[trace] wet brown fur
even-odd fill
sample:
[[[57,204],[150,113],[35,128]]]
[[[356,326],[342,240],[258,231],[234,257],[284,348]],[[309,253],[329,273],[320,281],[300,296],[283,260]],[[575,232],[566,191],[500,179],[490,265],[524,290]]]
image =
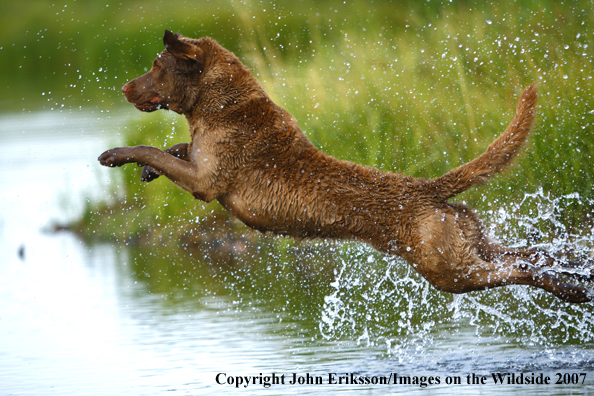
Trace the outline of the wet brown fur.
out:
[[[437,289],[455,294],[512,284],[532,285],[543,289],[568,302],[584,302],[592,300],[590,292],[581,286],[563,283],[546,270],[553,266],[573,267],[577,264],[557,260],[545,253],[534,249],[508,249],[490,240],[482,223],[468,207],[448,200],[476,184],[484,183],[507,166],[523,148],[534,122],[537,93],[535,84],[529,85],[521,96],[511,125],[478,158],[430,181],[386,172],[331,157],[315,148],[300,129],[296,121],[289,113],[272,102],[260,85],[238,58],[210,38],[191,39],[166,31],[164,42],[166,49],[157,57],[148,73],[129,82],[123,88],[127,100],[143,111],[170,109],[186,116],[190,126],[191,142],[178,144],[164,151],[150,146],[122,147],[106,151],[98,158],[103,166],[115,166],[133,162],[143,166],[142,179],[148,182],[162,174],[199,199],[207,202],[216,199],[236,217],[255,229],[296,237],[350,239],[368,243],[381,252],[401,256]]]

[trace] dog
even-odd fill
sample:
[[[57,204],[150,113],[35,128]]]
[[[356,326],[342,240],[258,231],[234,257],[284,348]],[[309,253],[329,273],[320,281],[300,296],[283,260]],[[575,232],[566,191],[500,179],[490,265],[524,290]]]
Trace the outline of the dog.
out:
[[[98,159],[102,165],[112,167],[134,162],[143,167],[141,180],[149,182],[163,175],[198,199],[207,202],[217,199],[231,214],[256,230],[300,238],[324,238],[357,240],[371,245],[380,252],[401,257],[437,289],[451,293],[463,293],[514,284],[536,286],[567,302],[580,303],[591,301],[593,296],[587,288],[574,284],[563,283],[553,273],[592,279],[591,275],[575,275],[580,264],[555,258],[537,249],[513,249],[504,247],[490,239],[484,226],[468,206],[460,203],[449,203],[450,199],[475,185],[485,183],[513,162],[525,145],[534,122],[537,88],[535,84],[528,86],[522,94],[510,125],[481,155],[441,176],[430,180],[391,173],[334,158],[317,149],[304,134],[291,114],[273,102],[250,72],[235,55],[210,38],[192,39],[165,30],[164,49],[153,62],[152,67],[147,73],[125,84],[122,89],[126,99],[141,111],[172,110],[187,117],[192,142],[177,144],[163,151],[151,146],[120,147],[105,151]]]

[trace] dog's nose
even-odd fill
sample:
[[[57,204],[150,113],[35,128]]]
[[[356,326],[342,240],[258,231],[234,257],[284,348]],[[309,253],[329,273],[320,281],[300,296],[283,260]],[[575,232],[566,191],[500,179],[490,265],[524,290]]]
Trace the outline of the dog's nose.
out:
[[[124,93],[126,93],[129,89],[129,83],[128,83],[126,84],[122,87],[123,94]]]

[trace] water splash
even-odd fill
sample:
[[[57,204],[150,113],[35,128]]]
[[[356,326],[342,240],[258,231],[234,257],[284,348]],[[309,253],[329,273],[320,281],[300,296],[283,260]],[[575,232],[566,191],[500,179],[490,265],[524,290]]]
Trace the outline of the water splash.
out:
[[[374,346],[384,345],[392,355],[399,355],[404,348],[408,351],[429,348],[441,339],[450,339],[460,333],[467,333],[469,329],[480,339],[515,344],[522,347],[539,346],[553,347],[565,344],[580,344],[594,341],[594,310],[591,304],[573,305],[561,301],[542,290],[525,286],[511,286],[461,295],[453,295],[436,291],[401,259],[379,255],[369,247],[349,244],[342,255],[342,265],[336,270],[331,292],[325,298],[319,326],[322,336],[327,340],[352,339],[363,345]],[[536,193],[526,194],[520,202],[503,205],[500,210],[487,212],[484,220],[492,235],[512,247],[540,247],[559,257],[587,260],[594,244],[594,239],[590,229],[573,229],[563,222],[565,209],[572,205],[593,206],[594,202],[583,199],[576,193],[553,198],[539,189]]]
[[[525,247],[529,246],[542,248],[554,255],[572,256],[583,259],[588,256],[592,250],[593,240],[591,229],[571,230],[563,220],[565,210],[570,206],[590,207],[594,205],[593,200],[582,199],[578,193],[569,194],[559,197],[552,197],[541,189],[533,193],[526,193],[523,199],[517,203],[510,203],[502,207],[496,212],[491,211],[487,215],[486,222],[490,229],[492,235],[503,240],[512,247]]]

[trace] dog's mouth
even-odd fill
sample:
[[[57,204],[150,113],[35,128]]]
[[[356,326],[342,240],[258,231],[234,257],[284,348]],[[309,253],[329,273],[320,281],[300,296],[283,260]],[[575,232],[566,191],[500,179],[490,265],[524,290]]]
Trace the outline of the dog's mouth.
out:
[[[149,112],[155,111],[161,109],[168,109],[167,105],[162,97],[157,95],[157,96],[152,97],[149,101],[142,103],[133,103],[136,108],[142,111]]]

